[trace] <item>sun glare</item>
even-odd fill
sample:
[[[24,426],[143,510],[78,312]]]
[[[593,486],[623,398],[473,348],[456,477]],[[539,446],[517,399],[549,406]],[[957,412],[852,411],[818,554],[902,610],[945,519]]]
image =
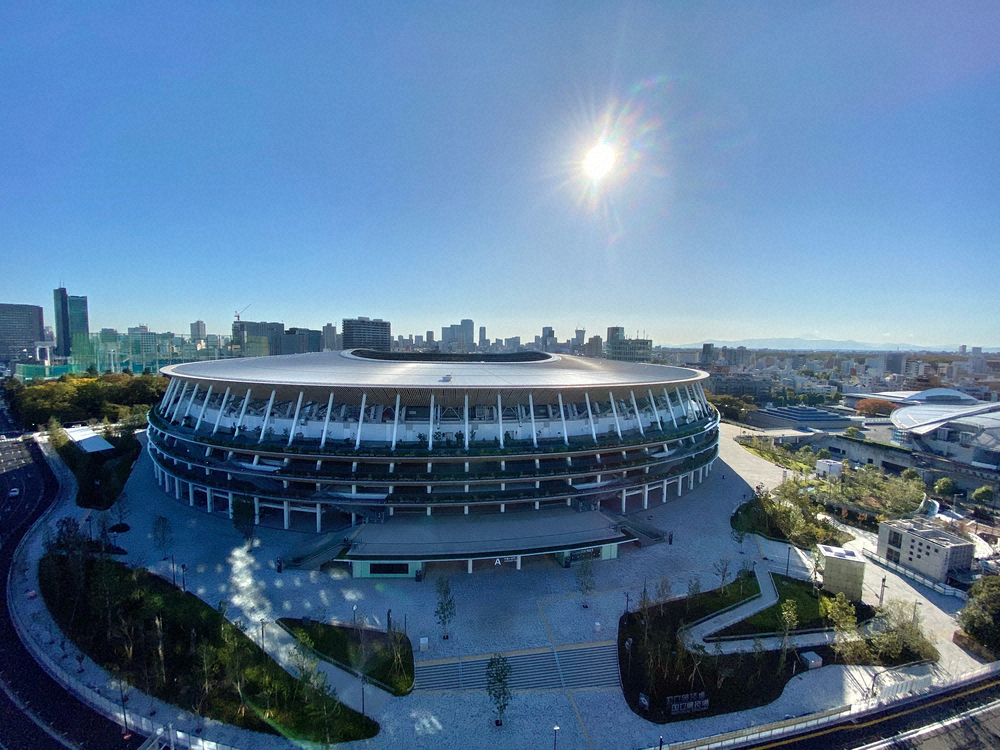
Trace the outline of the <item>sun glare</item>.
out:
[[[594,180],[599,180],[608,174],[614,166],[616,159],[616,154],[614,148],[606,143],[600,143],[588,152],[584,160],[584,170],[589,177]]]

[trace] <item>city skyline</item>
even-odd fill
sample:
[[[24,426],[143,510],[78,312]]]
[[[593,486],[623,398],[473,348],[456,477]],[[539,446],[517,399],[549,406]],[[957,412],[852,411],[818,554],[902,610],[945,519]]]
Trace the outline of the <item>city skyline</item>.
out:
[[[0,10],[1,72],[11,105],[0,134],[11,147],[0,154],[1,301],[42,306],[50,320],[53,288],[89,297],[91,331],[139,325],[184,333],[199,318],[212,333],[228,333],[235,311],[251,304],[246,317],[314,328],[358,316],[390,320],[395,334],[420,334],[466,317],[486,326],[491,339],[539,332],[549,325],[565,340],[580,323],[596,334],[615,324],[662,345],[791,336],[891,344],[1000,346],[1000,326],[989,279],[1000,276],[1000,183],[995,124],[1000,110],[1000,7],[986,3],[955,7],[916,3],[875,9],[859,4],[800,8],[618,5],[473,8],[462,6],[246,9],[155,5],[126,9]],[[601,181],[584,172],[584,156],[599,141],[616,148],[617,162]]]

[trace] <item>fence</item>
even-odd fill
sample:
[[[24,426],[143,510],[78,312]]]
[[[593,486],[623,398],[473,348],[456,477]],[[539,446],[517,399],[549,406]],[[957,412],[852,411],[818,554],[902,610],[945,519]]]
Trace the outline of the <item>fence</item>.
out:
[[[867,548],[863,548],[863,554],[877,564],[911,579],[941,594],[958,598],[964,601],[968,601],[969,597],[966,592],[927,578],[909,569],[883,558],[872,552]]]
[[[839,723],[847,719],[862,716],[882,710],[892,701],[875,699],[856,704],[842,706],[815,713],[762,726],[712,736],[705,738],[671,743],[668,750],[709,750],[715,748],[735,748],[771,739],[803,733],[811,729],[826,725]],[[932,688],[930,692],[939,692],[975,682],[990,676],[1000,674],[1000,661],[970,671],[952,680]],[[910,687],[919,688],[927,687],[923,683],[914,681]],[[900,702],[916,700],[917,696],[912,695]]]

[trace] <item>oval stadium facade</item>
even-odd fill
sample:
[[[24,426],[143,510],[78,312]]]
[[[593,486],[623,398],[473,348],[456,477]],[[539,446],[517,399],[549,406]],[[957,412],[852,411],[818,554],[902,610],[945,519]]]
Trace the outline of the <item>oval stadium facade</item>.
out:
[[[635,541],[643,532],[630,526],[624,513],[682,494],[708,473],[718,453],[718,414],[706,401],[701,382],[708,374],[692,369],[526,352],[508,355],[461,355],[346,351],[197,362],[161,368],[171,380],[163,399],[149,414],[148,447],[159,486],[173,498],[213,514],[253,513],[255,522],[315,533],[286,553],[284,565],[313,568],[334,560],[348,563],[354,576],[422,576],[426,563],[462,560],[471,572],[475,561],[520,566],[524,555],[554,554],[560,564],[587,557],[614,558],[620,544]]]

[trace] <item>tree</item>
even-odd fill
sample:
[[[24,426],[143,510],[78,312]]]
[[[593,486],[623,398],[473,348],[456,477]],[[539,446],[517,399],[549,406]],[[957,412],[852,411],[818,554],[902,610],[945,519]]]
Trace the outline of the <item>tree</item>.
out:
[[[240,495],[235,495],[233,502],[233,507],[232,518],[234,526],[246,542],[248,552],[252,547],[252,543],[257,529],[255,508],[253,503],[248,497]]]
[[[907,481],[913,481],[921,479],[920,473],[916,469],[912,468],[907,468],[901,472],[901,478]]]
[[[720,588],[723,595],[725,593],[729,570],[732,562],[730,557],[723,557],[713,563],[713,570],[720,579]]]
[[[593,564],[591,558],[586,558],[579,563],[576,570],[576,578],[577,588],[582,595],[584,608],[588,606],[588,599],[596,590],[596,588],[593,571]]]
[[[984,576],[970,588],[970,598],[964,609],[959,612],[958,621],[964,631],[996,654],[1000,656],[1000,627],[996,624],[1000,622],[1000,576]]]
[[[512,696],[509,684],[512,668],[506,657],[499,653],[495,653],[488,662],[486,675],[487,687],[487,692],[494,705],[497,716],[497,723],[502,724],[504,715]]]
[[[816,454],[816,458],[820,460],[828,460],[831,458],[831,454],[829,450],[825,448],[819,450]]]
[[[738,543],[739,547],[739,553],[744,554],[743,548],[743,544],[746,536],[746,532],[742,529],[737,528],[733,528],[731,532],[731,537],[734,541]]]
[[[645,578],[639,600],[638,606],[644,628],[644,642],[647,646],[648,644],[651,621],[650,611],[654,603],[649,593]]]
[[[701,582],[699,576],[695,575],[688,580],[687,593],[687,599],[685,603],[686,607],[686,611],[689,611],[691,599],[701,593]]]
[[[152,535],[155,546],[163,555],[163,559],[167,558],[173,543],[172,528],[170,520],[166,516],[159,515],[154,520],[152,526]]]
[[[657,582],[656,595],[658,601],[664,601],[670,598],[672,586],[668,577],[664,576]]]
[[[934,490],[937,494],[945,497],[949,497],[954,495],[957,489],[953,481],[950,477],[943,477],[934,483]]]
[[[861,434],[860,429],[854,426],[850,426],[844,430],[844,435],[849,438],[859,438]]]
[[[855,410],[860,414],[871,417],[880,416],[887,416],[898,407],[898,405],[884,399],[873,399],[863,399],[858,401],[855,406]]]
[[[442,629],[444,639],[448,639],[448,624],[454,619],[456,612],[456,608],[455,601],[450,589],[450,583],[446,577],[438,577],[436,585],[438,597],[438,602],[435,611],[436,618]]]
[[[985,485],[978,488],[971,493],[971,498],[974,502],[982,504],[989,504],[993,502],[995,495],[994,489],[990,485]]]
[[[844,594],[840,591],[827,605],[827,617],[834,623],[835,637],[833,647],[834,651],[847,663],[864,661],[867,655],[867,645],[857,632],[857,622],[855,606],[849,602]]]

